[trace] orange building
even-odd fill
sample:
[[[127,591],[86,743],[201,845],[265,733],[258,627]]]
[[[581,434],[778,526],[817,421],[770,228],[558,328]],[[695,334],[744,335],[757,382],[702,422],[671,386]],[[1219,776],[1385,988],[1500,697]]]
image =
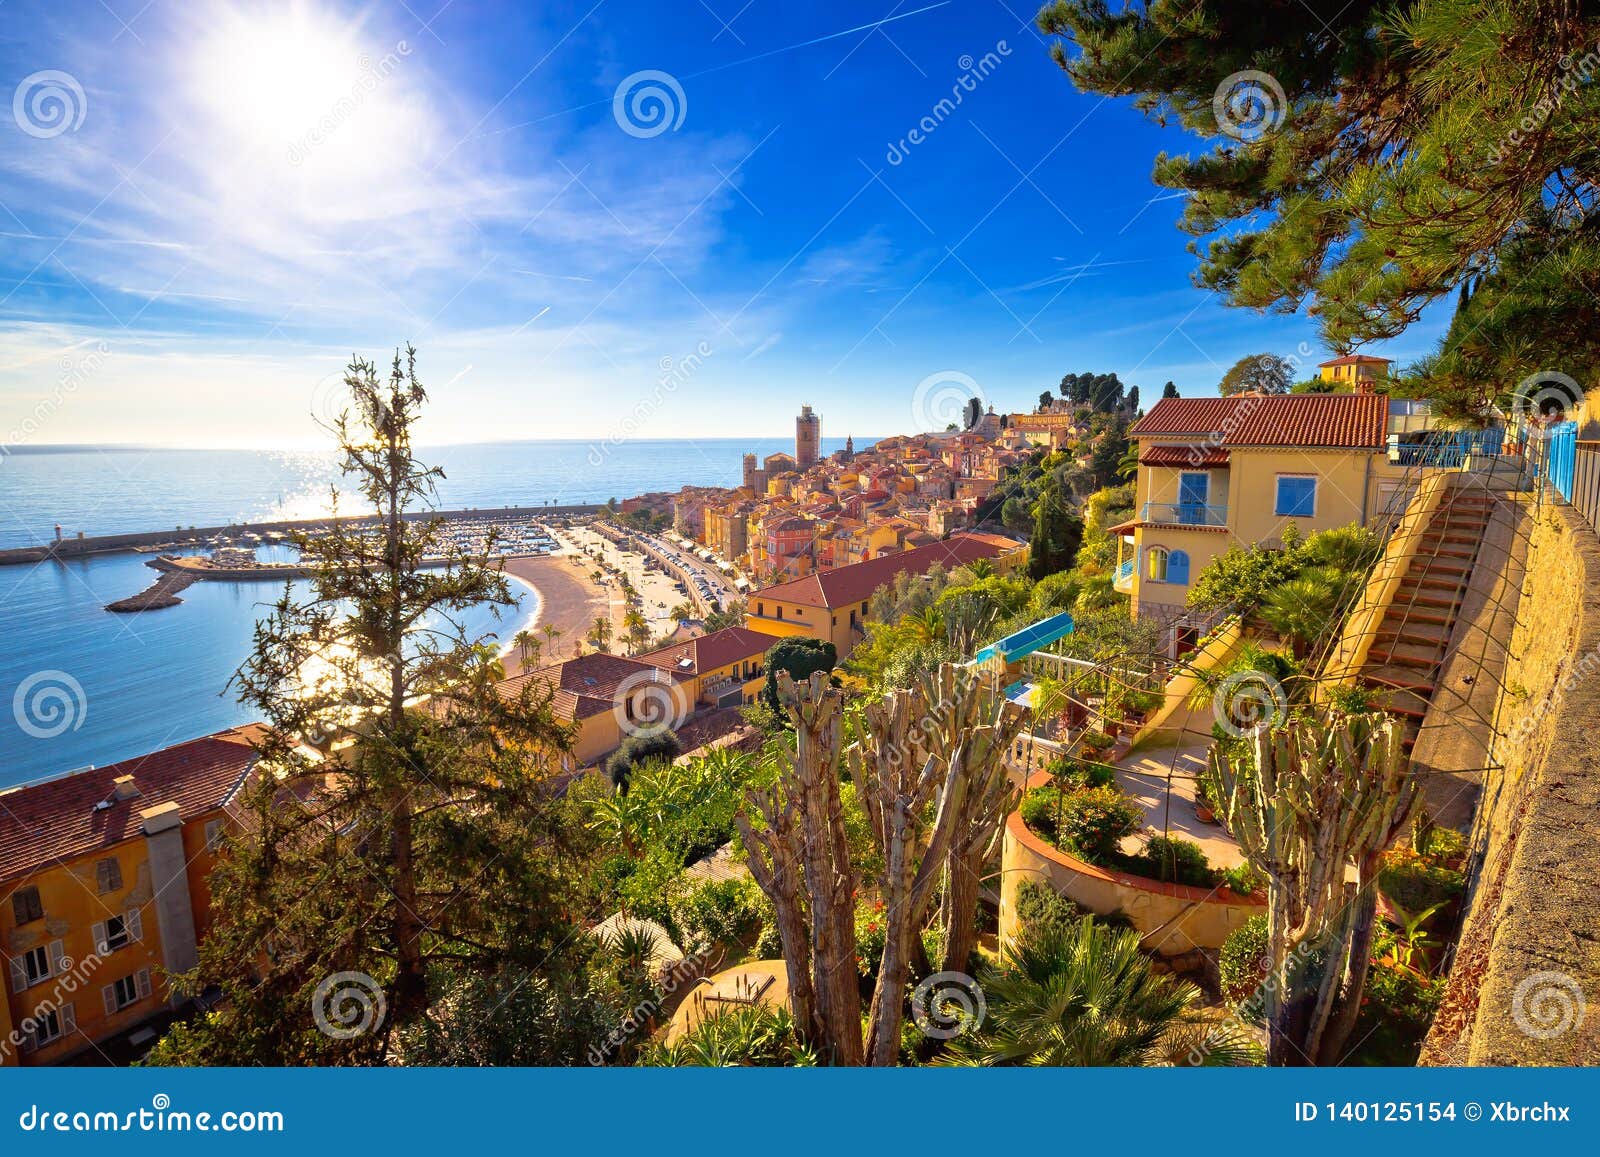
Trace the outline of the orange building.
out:
[[[862,640],[871,596],[879,587],[891,584],[900,573],[924,574],[937,565],[950,569],[982,559],[990,561],[998,572],[1005,573],[1025,563],[1029,551],[1024,543],[989,534],[960,534],[943,541],[915,549],[885,555],[755,591],[747,598],[746,627],[774,636],[809,636],[832,641],[841,660]]]
[[[82,1054],[126,1060],[157,1036],[149,1023],[177,1008],[163,975],[191,970],[197,962],[197,946],[209,926],[210,892],[207,878],[226,825],[223,806],[256,761],[251,727],[221,732],[102,768],[72,773],[0,793],[0,949],[7,996],[0,1004],[0,1065],[48,1065]]]

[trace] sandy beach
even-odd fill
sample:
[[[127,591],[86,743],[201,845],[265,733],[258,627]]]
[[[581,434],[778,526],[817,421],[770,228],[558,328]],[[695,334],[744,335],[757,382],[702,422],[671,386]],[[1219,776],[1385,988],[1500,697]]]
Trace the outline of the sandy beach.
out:
[[[547,665],[556,659],[573,657],[597,616],[610,613],[615,623],[620,619],[620,607],[612,607],[613,591],[593,584],[584,561],[565,554],[509,558],[503,563],[506,573],[533,586],[538,591],[539,607],[534,629],[544,647],[536,665]],[[522,668],[520,655],[514,646],[503,660],[508,675],[516,675]],[[552,648],[539,630],[547,624],[561,631]]]

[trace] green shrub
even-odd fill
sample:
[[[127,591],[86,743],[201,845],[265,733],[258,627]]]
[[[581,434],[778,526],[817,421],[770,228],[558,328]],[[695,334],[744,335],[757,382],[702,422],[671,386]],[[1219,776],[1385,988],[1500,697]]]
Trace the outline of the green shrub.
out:
[[[1171,838],[1157,835],[1150,837],[1146,847],[1137,859],[1139,872],[1160,881],[1199,887],[1210,887],[1215,883],[1217,874],[1210,866],[1204,851],[1194,842],[1178,838]]]
[[[672,905],[674,921],[683,939],[681,946],[686,953],[708,950],[717,946],[743,945],[761,929],[762,917],[753,892],[760,892],[751,880],[744,879],[706,880],[689,890]]]
[[[1397,849],[1386,854],[1378,879],[1379,891],[1395,906],[1413,915],[1436,905],[1448,907],[1458,901],[1465,891],[1465,877],[1463,872],[1442,865],[1409,849]]]
[[[1039,928],[1071,925],[1092,913],[1067,897],[1061,896],[1050,888],[1031,880],[1025,880],[1019,885],[1016,896],[1017,918],[1020,924],[1029,928]]]
[[[1030,790],[1024,795],[1019,809],[1025,825],[1036,834],[1053,843],[1057,840],[1057,817],[1061,810],[1063,791],[1059,788],[1051,786],[1041,786]]]
[[[1235,893],[1241,896],[1248,896],[1264,889],[1269,882],[1267,877],[1246,862],[1231,868],[1224,869],[1219,872],[1220,879]]]
[[[1260,987],[1269,969],[1269,947],[1267,918],[1264,914],[1252,917],[1227,937],[1220,951],[1218,963],[1223,997],[1234,1008],[1250,1000]],[[1259,1014],[1260,1008],[1255,1008],[1251,1012]]]
[[[1383,1066],[1411,1066],[1415,1064],[1444,992],[1445,978],[1431,978],[1410,970],[1386,966],[1374,961],[1367,978],[1360,1012],[1351,1040],[1358,1042],[1347,1064]]]
[[[1070,793],[1063,798],[1059,829],[1056,835],[1061,844],[1091,862],[1104,862],[1118,855],[1120,840],[1140,830],[1144,819],[1143,810],[1115,787],[1105,786]]]
[[[876,978],[886,940],[886,919],[885,906],[881,900],[858,903],[855,914],[858,971],[863,978],[870,981]]]
[[[1060,756],[1050,762],[1044,770],[1058,785],[1064,785],[1072,788],[1101,787],[1115,782],[1115,769],[1110,765],[1096,761],[1067,756]]]

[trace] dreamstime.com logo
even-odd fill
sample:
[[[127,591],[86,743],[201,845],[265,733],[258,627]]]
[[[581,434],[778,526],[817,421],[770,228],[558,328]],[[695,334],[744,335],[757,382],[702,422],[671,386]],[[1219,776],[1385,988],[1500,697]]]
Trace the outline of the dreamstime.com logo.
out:
[[[1213,711],[1216,722],[1225,731],[1236,738],[1263,724],[1270,728],[1279,725],[1287,717],[1287,697],[1281,683],[1267,673],[1257,670],[1246,670],[1233,673],[1221,681],[1213,696]]]
[[[660,372],[651,394],[636,403],[631,411],[623,416],[614,430],[602,440],[591,444],[587,457],[589,464],[598,469],[609,457],[612,449],[625,443],[638,431],[646,427],[673,393],[697,374],[714,352],[709,342],[701,341],[689,355],[676,359],[667,354],[657,362]]]
[[[982,987],[972,976],[961,972],[938,972],[927,977],[913,990],[911,1001],[913,1021],[924,1035],[932,1039],[945,1040],[956,1038],[981,1027],[987,1013],[987,1003]]]
[[[941,97],[904,137],[888,145],[884,159],[892,166],[898,166],[908,158],[912,149],[926,141],[964,102],[966,96],[975,92],[981,83],[989,77],[1013,51],[1004,39],[997,42],[995,49],[976,59],[970,54],[962,55],[957,62],[961,72],[950,88],[950,97]]]
[[[32,1104],[18,1116],[18,1128],[27,1133],[177,1133],[198,1132],[281,1133],[286,1130],[282,1111],[226,1110],[219,1113],[173,1110],[170,1095],[156,1093],[149,1106],[127,1111],[58,1109]]]
[[[382,1026],[387,1014],[387,1004],[382,988],[371,975],[357,971],[345,971],[330,975],[317,985],[312,997],[313,1018],[319,1031],[333,1040],[350,1040],[370,1033]]]
[[[1574,978],[1564,973],[1546,970],[1533,973],[1524,978],[1514,990],[1512,1002],[1512,1018],[1519,1030],[1532,1039],[1551,1040],[1560,1037],[1580,1026],[1586,1016],[1586,1002],[1582,988]]]
[[[936,433],[945,431],[952,427],[963,429],[968,403],[976,398],[981,409],[987,409],[988,400],[983,390],[971,376],[957,370],[943,370],[927,376],[919,382],[915,389],[911,407],[914,426],[920,433]]]
[[[658,70],[642,70],[629,75],[618,85],[613,98],[613,117],[627,135],[642,139],[654,138],[668,131],[676,132],[684,122],[687,111],[687,98],[679,81],[671,74]]]
[[[398,69],[401,60],[408,57],[412,51],[407,41],[402,39],[375,64],[365,53],[357,59],[358,74],[348,93],[341,97],[304,133],[290,144],[287,155],[291,166],[301,166],[315,150],[330,139],[342,125],[358,113],[372,93]]]
[[[1212,105],[1216,122],[1220,131],[1241,141],[1253,142],[1276,130],[1286,118],[1288,109],[1287,97],[1280,83],[1270,74],[1257,70],[1245,70],[1229,75],[1220,83],[1214,93]]]
[[[82,85],[71,74],[57,70],[42,70],[25,77],[14,91],[12,106],[13,117],[17,125],[25,134],[40,139],[50,139],[80,128],[86,118],[88,101]]]
[[[51,669],[32,673],[18,684],[12,699],[13,716],[19,728],[34,739],[50,739],[81,728],[87,715],[88,705],[86,693],[77,679],[65,671]]]

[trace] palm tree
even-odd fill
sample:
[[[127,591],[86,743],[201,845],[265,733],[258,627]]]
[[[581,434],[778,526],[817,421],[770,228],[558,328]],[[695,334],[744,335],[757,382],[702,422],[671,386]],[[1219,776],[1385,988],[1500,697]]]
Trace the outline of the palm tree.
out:
[[[996,571],[991,560],[979,558],[965,565],[976,579],[980,580],[995,577]]]
[[[545,639],[546,644],[551,650],[552,658],[556,657],[555,642],[563,633],[561,629],[556,627],[552,624],[546,623],[539,628]]]
[[[945,637],[945,625],[943,616],[931,606],[924,608],[921,612],[907,616],[906,622],[916,640],[922,643],[932,643]]]
[[[1139,447],[1137,442],[1131,442],[1126,450],[1116,465],[1116,476],[1125,480],[1135,476],[1139,465]]]
[[[601,615],[595,618],[587,637],[588,641],[595,646],[598,651],[608,652],[613,635],[613,629],[609,616]]]
[[[1312,643],[1337,622],[1339,614],[1340,592],[1320,574],[1307,573],[1282,583],[1273,590],[1259,611],[1260,617],[1281,637],[1290,642],[1297,657],[1303,657],[1309,650]]]
[[[541,650],[541,643],[534,631],[527,628],[516,633],[512,642],[517,646],[522,664],[526,666],[536,662]]]
[[[1242,1034],[1218,1028],[1208,1034],[1192,1013],[1202,996],[1196,985],[1153,973],[1150,960],[1140,951],[1138,934],[1128,929],[1111,929],[1089,918],[1075,922],[1051,922],[1028,927],[1016,943],[1007,948],[1001,966],[986,968],[980,984],[988,1006],[983,1022],[954,1039],[940,1063],[979,1066],[1146,1066],[1172,1063],[1235,1064],[1253,1060],[1252,1048]]]

